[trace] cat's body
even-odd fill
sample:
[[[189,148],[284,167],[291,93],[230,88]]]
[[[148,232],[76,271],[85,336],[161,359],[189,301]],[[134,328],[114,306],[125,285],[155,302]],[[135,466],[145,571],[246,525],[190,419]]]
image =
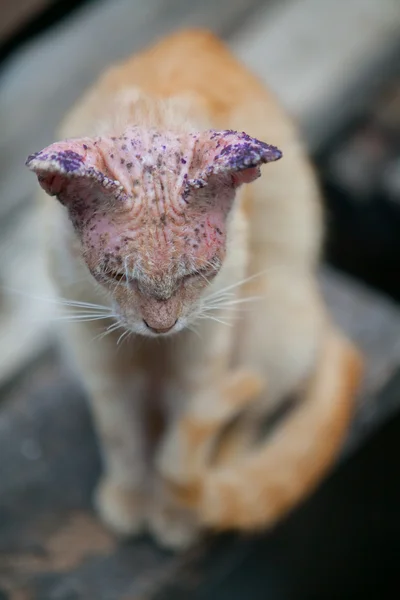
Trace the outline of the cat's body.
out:
[[[62,143],[30,158],[29,166],[39,174],[42,187],[65,205],[45,198],[47,237],[51,271],[60,296],[80,302],[113,304],[113,312],[133,334],[117,346],[123,328],[92,341],[105,328],[97,320],[68,325],[62,334],[73,354],[89,394],[103,452],[105,474],[95,496],[102,518],[118,533],[132,533],[148,525],[162,543],[176,547],[188,544],[202,527],[252,529],[271,525],[310,491],[331,463],[344,437],[360,372],[360,359],[350,343],[331,326],[315,278],[322,236],[321,208],[315,179],[293,126],[276,101],[248,71],[238,64],[223,45],[207,32],[191,31],[176,34],[107,73],[73,110],[61,128],[60,137],[86,139]],[[297,405],[269,437],[253,447],[261,420],[294,393],[300,397]],[[284,158],[265,167],[262,178],[257,179],[258,164],[280,158],[278,150],[235,132],[239,130],[279,147]],[[163,413],[161,432],[150,434],[153,411]]]

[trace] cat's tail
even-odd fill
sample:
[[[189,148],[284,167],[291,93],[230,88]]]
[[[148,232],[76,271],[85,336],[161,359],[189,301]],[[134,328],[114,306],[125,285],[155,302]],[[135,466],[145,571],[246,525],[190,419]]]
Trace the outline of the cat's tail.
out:
[[[309,381],[299,404],[266,443],[232,466],[218,467],[207,472],[203,483],[199,510],[202,522],[214,529],[231,528],[249,530],[272,525],[311,491],[334,460],[342,442],[352,411],[355,396],[362,374],[362,360],[354,346],[338,332],[332,330],[328,335],[315,372]]]

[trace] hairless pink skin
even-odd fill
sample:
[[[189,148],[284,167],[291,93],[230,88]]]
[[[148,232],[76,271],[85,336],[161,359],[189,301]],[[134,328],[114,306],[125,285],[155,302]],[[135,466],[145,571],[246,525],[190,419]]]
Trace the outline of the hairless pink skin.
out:
[[[182,134],[132,127],[119,137],[71,139],[54,144],[28,158],[27,166],[36,173],[40,184],[48,194],[55,195],[68,210],[70,218],[81,242],[83,255],[93,276],[110,290],[115,288],[115,279],[124,280],[124,285],[117,286],[113,296],[122,320],[135,331],[147,334],[181,329],[186,323],[185,317],[206,284],[205,279],[194,275],[203,270],[211,277],[218,272],[225,255],[227,217],[233,202],[236,188],[243,183],[249,183],[259,176],[259,165],[279,159],[282,153],[274,147],[234,131],[211,131]]]

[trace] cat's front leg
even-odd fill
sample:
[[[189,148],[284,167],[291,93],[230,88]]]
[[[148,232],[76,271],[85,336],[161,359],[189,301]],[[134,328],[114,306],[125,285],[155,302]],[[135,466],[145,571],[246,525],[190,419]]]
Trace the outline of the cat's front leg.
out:
[[[158,472],[174,486],[188,486],[196,482],[206,466],[217,437],[221,432],[223,427],[228,423],[238,414],[257,400],[266,387],[265,381],[254,371],[243,367],[230,371],[222,376],[219,381],[205,384],[203,388],[195,391],[183,409],[172,421],[160,445],[157,455],[156,464]]]
[[[227,373],[219,382],[210,383],[202,389],[196,391],[186,403],[184,408],[172,421],[160,445],[156,458],[156,489],[149,521],[150,528],[158,541],[163,545],[180,549],[189,545],[195,540],[200,531],[196,510],[202,484],[202,478],[218,435],[222,429],[231,419],[259,396],[264,387],[264,382],[257,374],[245,368]]]
[[[93,344],[93,339],[98,332],[87,323],[74,326],[66,332],[65,341],[73,356],[87,392],[102,459],[103,474],[94,493],[94,503],[100,517],[109,528],[119,535],[131,535],[141,531],[145,523],[145,514],[147,494],[147,441],[143,403],[146,386],[146,378],[136,367],[134,351],[117,352],[116,341],[111,335]]]
[[[134,377],[124,381],[116,380],[110,373],[107,378],[100,374],[94,391],[92,384],[90,403],[99,441],[104,470],[94,494],[94,503],[100,517],[109,528],[119,535],[132,535],[141,532],[145,524],[145,514],[148,494],[146,476],[147,471],[145,430],[142,414],[143,383],[140,377]]]

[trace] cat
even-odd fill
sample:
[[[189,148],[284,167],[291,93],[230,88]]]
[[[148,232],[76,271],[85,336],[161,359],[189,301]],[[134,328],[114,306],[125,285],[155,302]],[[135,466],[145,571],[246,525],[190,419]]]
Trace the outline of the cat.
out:
[[[206,30],[178,31],[107,71],[70,112],[59,130],[60,141],[28,157],[27,163],[43,189],[40,198],[49,269],[62,304],[79,310],[61,331],[62,342],[70,352],[89,397],[105,470],[93,497],[101,519],[118,535],[132,535],[147,529],[161,545],[178,550],[189,546],[205,531],[238,530],[252,531],[273,526],[315,488],[336,457],[347,429],[362,372],[362,356],[332,322],[320,294],[316,276],[323,239],[323,215],[318,184],[295,127],[273,95],[232,55],[222,41]],[[261,424],[292,396],[297,400],[268,436],[263,435]]]

